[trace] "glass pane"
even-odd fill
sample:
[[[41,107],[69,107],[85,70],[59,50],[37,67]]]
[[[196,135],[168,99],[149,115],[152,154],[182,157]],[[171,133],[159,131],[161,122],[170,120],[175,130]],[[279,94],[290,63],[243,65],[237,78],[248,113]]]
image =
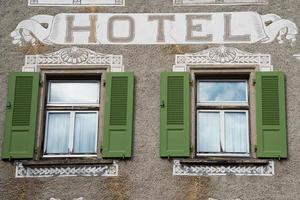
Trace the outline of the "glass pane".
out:
[[[247,100],[246,89],[247,85],[245,81],[200,81],[198,86],[199,90],[199,98],[200,102],[236,102],[234,101],[241,102],[246,102]]]
[[[244,112],[225,112],[225,152],[240,153],[246,153],[248,152],[247,147],[247,130],[247,120],[246,113]]]
[[[219,112],[199,112],[198,115],[198,124],[197,151],[200,152],[219,152],[221,151],[220,146],[220,116]]]
[[[67,154],[68,152],[69,135],[70,121],[70,113],[49,113],[48,116],[47,132],[47,136],[46,153],[49,154],[59,153],[63,154]]]
[[[96,137],[97,117],[97,113],[76,113],[75,120],[75,126],[74,147],[74,153],[96,153]]]
[[[99,85],[97,81],[91,82],[74,81],[68,82],[60,82],[54,81],[56,82],[50,82],[49,87],[49,103],[98,103],[99,101]]]

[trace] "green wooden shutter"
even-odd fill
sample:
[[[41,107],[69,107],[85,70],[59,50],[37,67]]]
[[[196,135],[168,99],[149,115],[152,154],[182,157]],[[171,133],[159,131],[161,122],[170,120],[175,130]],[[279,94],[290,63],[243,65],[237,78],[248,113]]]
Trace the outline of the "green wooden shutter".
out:
[[[133,121],[133,104],[134,82],[134,78],[133,73],[129,72],[113,72],[107,73],[106,80],[105,105],[105,109],[103,143],[102,156],[105,158],[111,158],[115,157],[122,158],[131,157],[132,153],[132,143]]]
[[[186,157],[190,156],[190,130],[189,126],[190,120],[190,110],[189,73],[183,72],[161,72],[161,78],[160,82],[161,86],[160,93],[161,98],[160,121],[160,157]]]
[[[20,72],[10,73],[8,80],[8,94],[6,110],[6,116],[3,145],[2,154],[2,159],[15,158],[33,158],[35,136],[36,132],[36,122],[38,103],[39,77],[39,73]]]
[[[257,157],[262,158],[286,158],[287,156],[286,124],[285,91],[285,85],[284,74],[281,72],[256,72],[256,112],[257,134]]]

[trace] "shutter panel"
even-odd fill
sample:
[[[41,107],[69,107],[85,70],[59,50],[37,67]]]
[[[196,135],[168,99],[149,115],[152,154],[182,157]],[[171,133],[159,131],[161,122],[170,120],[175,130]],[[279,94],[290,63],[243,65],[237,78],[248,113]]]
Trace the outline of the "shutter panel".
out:
[[[133,104],[134,82],[134,78],[133,73],[129,72],[111,72],[107,73],[106,80],[105,105],[105,109],[103,143],[102,156],[106,158],[120,157],[119,158],[131,157],[132,153],[132,142],[133,120]]]
[[[39,73],[23,72],[16,72],[10,74],[8,80],[8,95],[6,111],[6,116],[2,154],[2,159],[19,158],[33,158],[35,136],[36,130],[36,122],[38,103],[39,77]]]
[[[286,127],[285,88],[285,83],[284,76],[283,72],[256,72],[256,112],[257,134],[257,157],[262,158],[287,158],[287,150]]]
[[[186,157],[190,156],[190,129],[189,125],[190,121],[190,110],[189,73],[185,72],[162,72],[161,75],[161,87],[160,94],[161,98],[160,121],[160,157]]]

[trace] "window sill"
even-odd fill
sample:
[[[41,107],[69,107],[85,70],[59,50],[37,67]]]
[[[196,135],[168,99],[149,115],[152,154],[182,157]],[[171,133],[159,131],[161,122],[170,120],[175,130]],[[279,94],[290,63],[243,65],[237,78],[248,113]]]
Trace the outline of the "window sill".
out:
[[[180,162],[181,164],[190,165],[199,165],[197,164],[204,165],[236,165],[240,164],[247,165],[247,164],[252,165],[252,164],[259,165],[266,165],[270,162],[268,160],[249,158],[250,159],[235,158],[217,158],[201,159],[197,158],[195,159],[181,159]]]
[[[113,160],[108,159],[102,160],[104,159],[90,158],[83,159],[73,158],[67,158],[61,159],[55,158],[49,159],[51,158],[47,158],[47,159],[35,161],[22,161],[22,165],[25,166],[41,166],[66,165],[106,165],[113,164]]]

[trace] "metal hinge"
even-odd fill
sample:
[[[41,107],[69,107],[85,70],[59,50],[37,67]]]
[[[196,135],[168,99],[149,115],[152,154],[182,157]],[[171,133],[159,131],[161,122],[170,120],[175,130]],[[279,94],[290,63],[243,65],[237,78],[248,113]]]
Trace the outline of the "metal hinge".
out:
[[[106,84],[106,80],[103,81],[103,85],[105,88]]]
[[[191,78],[189,82],[190,86],[193,86],[194,81],[193,81]]]
[[[258,148],[257,150],[257,145],[254,146],[254,151],[257,152]]]
[[[39,86],[43,86],[43,81],[41,79],[39,82]]]
[[[256,83],[256,79],[254,78],[252,82],[253,85],[257,84]]]

